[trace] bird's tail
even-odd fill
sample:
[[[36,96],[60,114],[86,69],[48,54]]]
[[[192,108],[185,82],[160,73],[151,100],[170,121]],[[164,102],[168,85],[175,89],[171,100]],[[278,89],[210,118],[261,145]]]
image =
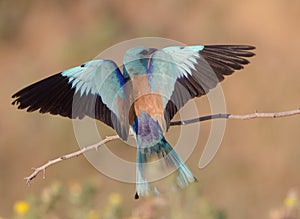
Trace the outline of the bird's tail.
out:
[[[146,151],[138,147],[137,156],[136,189],[136,193],[135,198],[137,199],[141,196],[145,196],[149,194],[150,190],[149,184],[145,178],[144,174],[145,168],[145,164],[147,163],[149,156],[155,153],[158,157],[161,157],[165,161],[167,165],[172,167],[176,169],[177,173],[177,179],[176,177],[177,184],[180,188],[184,188],[188,186],[188,184],[196,181],[196,179],[193,175],[189,168],[185,165],[183,161],[172,147],[166,140],[162,135],[161,140],[154,146],[150,150]]]
[[[177,183],[179,187],[184,188],[188,186],[188,184],[196,181],[196,179],[193,175],[189,168],[187,167],[183,161],[169,143],[163,138],[161,142],[161,146],[162,150],[165,155],[164,157],[167,163],[173,167],[175,167],[177,170],[178,175],[177,176]]]

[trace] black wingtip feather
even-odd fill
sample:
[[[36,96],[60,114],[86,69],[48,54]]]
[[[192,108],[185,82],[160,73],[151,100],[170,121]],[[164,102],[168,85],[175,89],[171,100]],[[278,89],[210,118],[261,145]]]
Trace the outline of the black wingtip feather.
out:
[[[116,116],[102,101],[101,96],[88,93],[89,94],[83,93],[81,96],[80,92],[75,92],[75,88],[72,88],[72,84],[70,83],[68,78],[59,73],[58,73],[35,83],[24,88],[12,95],[12,97],[16,99],[12,101],[12,105],[16,105],[18,109],[26,109],[27,112],[32,112],[37,110],[41,113],[49,113],[53,115],[59,115],[70,118],[77,118],[82,119],[85,115],[101,121],[115,129],[122,139],[126,140],[128,136],[128,131],[125,126],[121,126],[119,121]]]
[[[240,50],[252,50],[256,49],[256,47],[251,45],[224,45],[226,44],[222,45],[223,44],[219,45],[205,45],[206,48],[210,47],[211,48],[225,49]]]
[[[256,54],[250,50],[253,50],[257,48],[255,46],[245,45],[205,45],[204,48],[203,52],[208,51],[210,51],[218,53],[227,54],[228,56],[239,57],[252,57]]]
[[[250,50],[254,50],[255,48],[254,46],[244,45],[206,45],[203,50],[199,52],[201,56],[205,59],[217,75],[218,74],[222,74],[226,75],[230,74],[234,72],[234,70],[239,70],[243,69],[243,65],[246,65],[250,63],[249,60],[245,59],[256,55]],[[227,71],[229,67],[230,71]]]

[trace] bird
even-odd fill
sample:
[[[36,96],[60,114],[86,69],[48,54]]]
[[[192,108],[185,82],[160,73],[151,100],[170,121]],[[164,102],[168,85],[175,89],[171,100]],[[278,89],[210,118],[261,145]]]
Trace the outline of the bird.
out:
[[[248,45],[215,45],[168,46],[163,48],[149,48],[142,45],[128,49],[124,54],[122,65],[118,66],[113,60],[97,59],[86,62],[81,65],[68,69],[31,84],[12,95],[13,100],[12,104],[17,105],[18,109],[25,109],[29,112],[38,111],[42,113],[48,113],[74,119],[87,116],[100,121],[114,129],[121,139],[126,141],[132,131],[137,144],[136,165],[136,174],[135,199],[149,195],[151,189],[145,175],[145,166],[153,155],[163,159],[168,165],[176,169],[176,182],[181,189],[198,180],[163,135],[168,131],[172,119],[177,112],[191,99],[205,95],[227,76],[249,64],[249,58],[255,55],[253,51],[256,47]]]

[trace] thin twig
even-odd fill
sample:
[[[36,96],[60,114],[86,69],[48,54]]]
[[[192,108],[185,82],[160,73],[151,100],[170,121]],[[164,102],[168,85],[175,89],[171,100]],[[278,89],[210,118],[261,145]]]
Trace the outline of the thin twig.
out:
[[[199,122],[216,119],[230,119],[245,120],[259,118],[275,118],[291,116],[295,115],[300,114],[300,107],[299,109],[281,112],[265,113],[260,113],[256,112],[252,114],[239,115],[231,114],[225,114],[219,113],[221,114],[216,114],[204,116],[197,118],[188,120],[178,121],[171,122],[170,125],[173,126],[185,125],[194,123]]]
[[[41,166],[37,168],[33,168],[34,170],[34,171],[30,176],[23,178],[25,179],[27,184],[30,186],[30,182],[42,171],[43,171],[43,179],[45,179],[46,169],[47,168],[52,165],[62,161],[65,160],[82,155],[83,153],[94,149],[97,150],[99,147],[108,142],[116,139],[120,139],[119,138],[118,134],[113,136],[108,136],[103,140],[93,145],[88,146],[83,148],[82,149],[59,157],[53,160],[48,161],[48,162]]]
[[[251,114],[240,115],[230,114],[219,114],[209,115],[193,119],[181,121],[175,121],[170,124],[172,126],[184,125],[199,122],[215,119],[235,119],[242,120],[260,118],[275,118],[291,116],[295,115],[300,114],[300,107],[299,109],[281,112],[269,113],[258,113],[258,112]],[[46,170],[46,168],[64,160],[65,160],[82,155],[83,153],[94,149],[96,150],[101,146],[110,141],[117,139],[119,139],[119,135],[115,135],[113,136],[108,136],[103,140],[93,145],[88,146],[83,148],[82,149],[59,157],[53,160],[48,161],[48,162],[41,166],[37,168],[33,168],[34,172],[30,175],[29,176],[24,178],[25,179],[27,184],[30,185],[31,182],[42,170],[43,174],[43,178],[45,178]]]

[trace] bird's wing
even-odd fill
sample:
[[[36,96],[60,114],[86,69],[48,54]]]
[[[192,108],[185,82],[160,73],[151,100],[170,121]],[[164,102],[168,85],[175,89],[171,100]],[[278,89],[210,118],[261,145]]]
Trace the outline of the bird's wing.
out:
[[[250,51],[256,48],[252,46],[238,45],[209,45],[207,46],[187,46],[183,47],[177,46],[167,47],[157,51],[153,54],[149,64],[149,76],[150,82],[153,87],[153,91],[159,92],[163,96],[164,110],[164,115],[167,127],[169,127],[171,120],[176,113],[190,99],[204,95],[209,92],[209,90],[215,87],[218,83],[224,79],[224,76],[232,74],[236,70],[243,69],[243,65],[250,63],[246,58],[254,56],[254,53]]]
[[[126,105],[127,102],[126,81],[116,64],[110,60],[92,60],[81,65],[64,71],[37,82],[19,91],[12,96],[15,99],[12,104],[17,104],[19,109],[23,109],[27,108],[28,112],[39,110],[40,113],[50,113],[56,115],[58,114],[65,117],[74,118],[82,118],[86,115],[101,121],[115,129],[119,136],[123,139],[127,139],[129,130],[128,120],[126,116],[128,107]]]

